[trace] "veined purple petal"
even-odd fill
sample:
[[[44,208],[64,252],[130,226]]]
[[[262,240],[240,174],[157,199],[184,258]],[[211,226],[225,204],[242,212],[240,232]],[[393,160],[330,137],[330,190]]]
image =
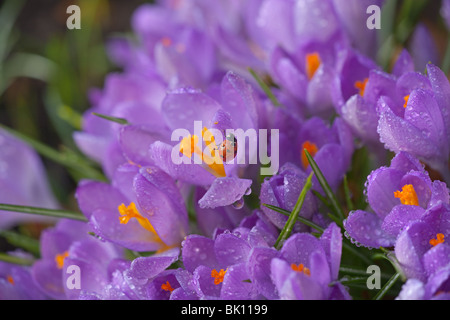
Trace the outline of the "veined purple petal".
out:
[[[183,163],[179,164],[175,164],[172,159],[173,146],[159,141],[156,141],[150,146],[149,151],[150,158],[154,164],[169,175],[174,179],[183,181],[197,185],[209,185],[213,183],[215,177],[201,166],[193,163],[185,164]]]
[[[111,211],[118,211],[118,206],[122,203],[128,205],[126,197],[118,190],[114,187],[106,183],[86,180],[81,182],[77,188],[75,196],[81,211],[88,218],[90,218],[94,211],[98,209],[103,209]]]
[[[400,77],[404,74],[408,72],[414,72],[415,70],[414,63],[411,56],[407,50],[403,49],[399,55],[396,61],[392,71],[392,74],[396,76],[396,77]]]
[[[213,182],[204,196],[198,202],[201,208],[213,208],[230,205],[242,199],[244,195],[248,194],[248,190],[251,188],[252,181],[248,179],[243,179],[231,177],[225,177],[223,178],[216,178]]]
[[[163,242],[169,246],[179,244],[187,234],[188,227],[187,214],[183,199],[178,189],[171,178],[160,169],[153,167],[141,168],[140,173],[136,177],[134,183],[137,198],[142,215],[147,218],[152,225]]]
[[[341,230],[334,222],[322,233],[320,240],[321,244],[325,251],[330,268],[331,274],[331,279],[337,279],[338,277],[340,265],[342,250],[342,235]]]
[[[276,288],[270,277],[271,273],[271,262],[273,258],[279,257],[279,252],[273,248],[256,247],[252,249],[252,250],[248,258],[247,265],[248,273],[253,284],[259,293],[268,299],[276,299],[277,295]]]
[[[143,228],[136,219],[130,219],[127,224],[121,224],[119,218],[120,218],[120,214],[117,208],[113,211],[100,208],[94,211],[91,217],[90,224],[98,236],[104,239],[129,249],[137,251],[157,251],[162,245],[157,237],[151,232]]]
[[[203,126],[208,126],[215,113],[220,109],[219,103],[207,95],[197,90],[190,90],[179,90],[168,93],[163,102],[162,109],[163,115],[166,122],[171,130],[184,128],[190,131],[188,132],[194,132],[194,121],[202,121]]]
[[[415,278],[425,282],[426,277],[424,267],[422,262],[422,258],[425,253],[431,246],[428,241],[436,236],[436,235],[430,227],[423,222],[419,221],[412,224],[400,234],[396,242],[395,249],[395,254],[399,264],[405,274],[409,278]]]
[[[420,219],[426,210],[419,206],[409,205],[396,205],[391,211],[384,219],[382,225],[382,229],[387,233],[395,237],[405,228],[412,222]]]
[[[450,99],[450,84],[444,72],[434,65],[432,64],[427,64],[427,71],[434,94],[436,100],[439,106],[445,125],[447,137],[447,144],[450,139]]]
[[[407,105],[404,116],[404,119],[422,131],[428,139],[429,139],[441,150],[441,154],[445,157],[449,152],[449,142],[446,136],[446,130],[441,111],[433,94],[431,91],[426,91],[421,89],[417,89],[411,93]]]
[[[214,242],[212,239],[197,235],[190,235],[183,241],[182,248],[182,260],[185,267],[187,271],[192,272],[199,266],[203,265],[208,267],[211,269],[218,268],[219,264],[215,255],[214,246]]]
[[[423,264],[427,275],[432,275],[450,264],[450,246],[444,243],[445,244],[439,244],[426,252],[423,257]]]
[[[415,156],[424,158],[430,161],[430,159],[439,159],[440,151],[423,132],[408,122],[394,114],[386,102],[386,97],[381,97],[378,104],[379,117],[378,128],[377,130],[380,135],[380,141],[385,144],[385,147],[397,153],[403,151],[408,152]]]
[[[256,97],[254,90],[251,85],[240,76],[233,72],[228,72],[223,79],[221,84],[222,106],[230,115],[235,128],[239,128],[245,131],[246,130],[252,128],[258,128],[258,115],[257,111],[259,102]]]
[[[220,265],[227,266],[245,262],[247,259],[251,248],[250,247],[245,240],[233,234],[229,233],[224,233],[217,236],[215,240],[214,247],[217,259]]]
[[[390,236],[381,229],[382,221],[376,214],[358,210],[357,211],[351,212],[346,220],[344,220],[344,227],[346,231],[346,235],[350,236],[352,241],[355,241],[363,246],[371,248],[390,247],[394,245],[395,241],[395,237]]]
[[[156,254],[152,256],[146,257],[140,257],[133,260],[129,269],[126,275],[132,278],[137,281],[143,281],[145,282],[155,277],[163,271],[167,269],[171,264],[177,260],[180,252],[179,248],[175,248],[167,251],[161,254]]]
[[[249,280],[249,276],[246,270],[245,263],[238,263],[240,264],[235,264],[227,268],[226,274],[225,274],[220,294],[220,299],[231,300],[254,300],[258,298],[258,295],[252,283],[245,280]]]
[[[401,191],[403,186],[400,182],[405,172],[392,168],[382,167],[373,171],[369,176],[366,183],[367,185],[366,191],[368,203],[379,217],[383,219],[390,212],[392,208],[400,203],[399,199],[395,198],[394,193],[397,191]]]

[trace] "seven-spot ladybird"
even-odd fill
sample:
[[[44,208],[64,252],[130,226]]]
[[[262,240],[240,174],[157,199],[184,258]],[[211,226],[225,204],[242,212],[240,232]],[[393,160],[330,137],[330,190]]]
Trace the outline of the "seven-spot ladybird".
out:
[[[226,138],[218,148],[220,157],[221,157],[224,162],[227,162],[235,158],[237,153],[237,149],[238,145],[237,140],[233,134],[227,134]]]

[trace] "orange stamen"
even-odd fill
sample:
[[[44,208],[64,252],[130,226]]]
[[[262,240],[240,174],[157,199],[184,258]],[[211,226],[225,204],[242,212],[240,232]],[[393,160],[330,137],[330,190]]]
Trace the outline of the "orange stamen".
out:
[[[61,254],[57,254],[55,257],[55,261],[58,269],[62,269],[63,268],[65,259],[69,256],[68,251],[66,251]]]
[[[168,47],[172,45],[172,41],[171,39],[167,37],[163,37],[161,40],[161,42],[164,47]]]
[[[204,153],[197,145],[199,141],[199,137],[195,135],[184,137],[180,144],[180,152],[189,158],[191,158],[194,153],[200,156],[205,165],[205,169],[209,171],[212,174],[217,177],[225,177],[226,175],[225,170],[222,159],[220,158],[219,154],[215,148],[215,139],[211,132],[205,127],[202,131],[202,137],[206,144],[208,148],[210,155]]]
[[[368,82],[368,78],[366,78],[362,81],[356,81],[354,85],[355,87],[355,88],[359,89],[359,94],[362,96],[364,96],[366,86]]]
[[[307,141],[302,144],[301,159],[302,164],[305,169],[309,166],[309,162],[306,156],[305,149],[306,149],[313,158],[318,151],[318,148],[316,144],[309,142],[311,141]]]
[[[171,286],[169,282],[170,281],[166,281],[166,283],[163,283],[161,286],[161,288],[162,290],[172,292],[174,290]]]
[[[316,52],[309,54],[306,55],[306,73],[309,80],[311,80],[314,75],[318,69],[320,67],[321,63],[320,55]]]
[[[14,285],[15,283],[13,277],[10,275],[7,276],[7,280],[10,284]]]
[[[445,242],[444,238],[445,238],[444,234],[440,233],[439,233],[436,235],[436,239],[432,239],[428,242],[434,247],[437,245]]]
[[[414,188],[412,184],[408,184],[403,186],[402,191],[395,191],[394,194],[395,198],[399,198],[402,204],[407,205],[412,205],[419,206],[419,203],[417,195]]]
[[[302,273],[302,271],[305,275],[310,276],[311,273],[310,272],[309,268],[305,267],[304,266],[303,264],[299,264],[297,265],[294,263],[292,263],[291,266],[292,270],[296,271],[297,272]]]
[[[410,95],[408,95],[404,97],[404,100],[405,102],[403,107],[406,108],[407,106],[407,104],[409,100]]]
[[[217,285],[223,282],[225,274],[226,274],[227,270],[220,269],[219,273],[216,269],[213,269],[211,272],[211,277],[215,278],[214,279],[214,284]]]
[[[119,220],[121,224],[128,224],[130,219],[135,218],[143,228],[149,231],[153,236],[153,241],[161,244],[161,248],[156,252],[162,252],[169,249],[174,246],[169,246],[164,243],[161,239],[152,225],[149,220],[141,215],[137,209],[135,203],[132,201],[128,207],[122,203],[118,208],[120,215]]]

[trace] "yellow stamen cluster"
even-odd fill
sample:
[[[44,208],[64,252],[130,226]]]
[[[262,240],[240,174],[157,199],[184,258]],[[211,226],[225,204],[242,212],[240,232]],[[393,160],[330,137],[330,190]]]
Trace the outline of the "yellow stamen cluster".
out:
[[[408,184],[403,186],[402,191],[395,191],[394,194],[395,198],[399,198],[401,202],[401,204],[408,205],[412,205],[419,206],[419,203],[417,195],[414,188],[412,184]]]

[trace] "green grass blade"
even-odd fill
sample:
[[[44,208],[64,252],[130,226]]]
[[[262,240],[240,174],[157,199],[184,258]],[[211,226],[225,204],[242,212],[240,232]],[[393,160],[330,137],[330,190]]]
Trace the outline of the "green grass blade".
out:
[[[310,165],[312,169],[327,197],[331,206],[337,215],[341,220],[345,219],[345,216],[342,209],[339,204],[337,199],[330,187],[328,183],[317,164],[313,159],[308,150],[304,149],[307,158]]]
[[[15,136],[29,145],[34,149],[41,155],[47,158],[68,168],[73,169],[83,175],[83,177],[102,181],[107,181],[104,175],[92,166],[94,164],[88,160],[74,152],[60,152],[44,144],[39,141],[27,136],[15,130],[0,124],[0,128],[6,131]]]
[[[5,230],[0,230],[0,236],[6,239],[9,244],[16,247],[21,248],[33,254],[34,256],[39,257],[40,255],[40,245],[39,241],[35,239],[30,237],[13,231]]]
[[[374,300],[381,300],[386,294],[393,286],[400,277],[401,276],[400,273],[395,273],[388,281],[380,290],[373,299]]]
[[[1,253],[0,251],[0,261],[1,261],[13,264],[23,265],[28,266],[33,264],[33,261],[31,260],[15,256],[9,255],[5,253]]]
[[[129,123],[126,119],[122,118],[115,117],[102,114],[96,113],[97,112],[92,112],[92,114],[106,120],[118,123],[122,125],[128,125]]]
[[[59,218],[65,218],[70,219],[87,222],[88,221],[86,217],[80,213],[76,212],[69,211],[56,209],[51,209],[35,207],[25,206],[6,204],[0,203],[0,210],[18,212],[32,214],[41,215]]]
[[[277,107],[281,106],[281,104],[273,93],[269,86],[265,83],[253,69],[249,67],[248,70],[261,88],[267,96],[271,101],[273,105]]]
[[[297,221],[302,223],[320,232],[321,233],[323,233],[324,229],[311,221],[300,216],[298,216],[297,219]],[[287,216],[290,216],[291,212],[275,206],[267,204],[261,204],[264,206],[270,209]]]
[[[279,250],[286,239],[288,239],[292,232],[294,225],[296,222],[300,211],[302,207],[307,193],[312,187],[312,182],[311,182],[313,174],[311,173],[308,177],[295,205],[284,227],[281,231],[279,236],[275,243],[275,248]]]

